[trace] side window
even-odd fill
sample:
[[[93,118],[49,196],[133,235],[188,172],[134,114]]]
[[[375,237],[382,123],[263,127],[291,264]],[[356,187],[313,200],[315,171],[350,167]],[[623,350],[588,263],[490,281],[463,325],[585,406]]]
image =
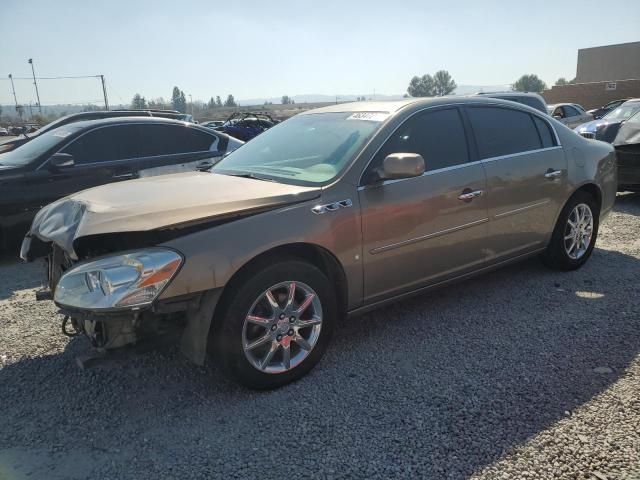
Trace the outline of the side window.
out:
[[[465,133],[459,111],[455,107],[418,114],[404,122],[392,135],[383,146],[374,159],[368,170],[378,168],[386,156],[393,153],[416,153],[422,155],[425,161],[426,170],[430,171],[468,162],[469,158]]]
[[[563,107],[565,112],[565,117],[569,117],[578,116],[580,115],[579,111],[575,108],[571,106],[566,105]]]
[[[187,141],[190,146],[191,150],[189,151],[202,151],[215,150],[214,145],[218,141],[218,137],[208,133],[202,131],[195,128],[186,128],[186,133]]]
[[[533,120],[528,113],[507,108],[489,107],[470,107],[467,111],[472,125],[480,156],[483,159],[524,152],[541,148],[542,144]]]
[[[552,116],[554,117],[565,118],[565,113],[563,109],[563,107],[558,107],[553,111]]]
[[[118,125],[97,128],[86,133],[65,147],[61,152],[73,155],[76,164],[84,164],[127,159],[138,157],[138,138],[136,125]]]
[[[553,133],[549,125],[543,120],[536,116],[533,116],[534,122],[535,123],[539,133],[543,148],[547,148],[555,146],[555,141]]]
[[[141,132],[141,156],[152,156],[187,153],[210,150],[213,145],[218,140],[216,136],[188,127],[180,125],[172,125],[151,124],[140,126]]]

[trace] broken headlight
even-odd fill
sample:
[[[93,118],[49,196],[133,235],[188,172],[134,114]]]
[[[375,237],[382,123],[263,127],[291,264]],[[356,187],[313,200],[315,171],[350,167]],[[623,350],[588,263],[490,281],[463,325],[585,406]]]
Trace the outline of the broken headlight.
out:
[[[183,261],[182,257],[175,251],[161,248],[150,248],[88,262],[71,269],[61,277],[55,290],[54,299],[57,304],[68,307],[95,310],[141,307],[151,304],[173,277],[180,267]]]

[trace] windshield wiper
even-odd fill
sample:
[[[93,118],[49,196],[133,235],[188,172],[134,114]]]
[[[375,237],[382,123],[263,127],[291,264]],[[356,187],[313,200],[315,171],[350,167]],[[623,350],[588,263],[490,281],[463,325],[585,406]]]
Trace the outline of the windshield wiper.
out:
[[[224,173],[224,175],[234,176],[235,177],[248,178],[252,179],[265,181],[276,182],[276,180],[266,177],[261,176],[251,173],[245,172],[247,173]],[[214,173],[218,173],[216,171],[210,170]]]

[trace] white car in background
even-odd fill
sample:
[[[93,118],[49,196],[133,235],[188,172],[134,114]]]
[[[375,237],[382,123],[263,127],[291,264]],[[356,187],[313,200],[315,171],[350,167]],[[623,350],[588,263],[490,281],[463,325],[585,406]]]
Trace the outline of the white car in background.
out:
[[[9,133],[7,129],[3,127],[0,127],[0,136],[5,136],[9,135]]]
[[[550,115],[570,128],[574,128],[583,123],[593,120],[593,116],[585,111],[583,107],[577,104],[569,103],[558,103],[560,104],[547,105],[547,110]]]

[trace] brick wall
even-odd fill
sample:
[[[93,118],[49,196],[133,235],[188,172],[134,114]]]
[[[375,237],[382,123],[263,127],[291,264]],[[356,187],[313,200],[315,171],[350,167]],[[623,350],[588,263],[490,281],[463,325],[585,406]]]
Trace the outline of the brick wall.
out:
[[[586,109],[597,108],[613,100],[624,98],[640,98],[640,79],[635,79],[631,80],[615,81],[615,90],[611,90],[607,89],[607,85],[613,82],[606,82],[581,83],[559,86],[554,86],[548,90],[544,90],[541,94],[548,104],[563,103],[576,103],[581,105]]]

